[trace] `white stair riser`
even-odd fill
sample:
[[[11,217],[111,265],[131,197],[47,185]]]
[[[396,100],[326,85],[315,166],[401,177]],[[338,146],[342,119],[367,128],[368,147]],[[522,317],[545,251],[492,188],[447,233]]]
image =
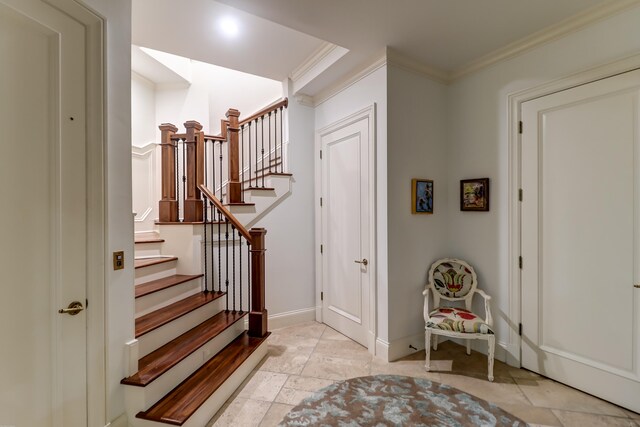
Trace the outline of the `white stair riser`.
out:
[[[158,401],[184,380],[212,357],[219,352],[237,337],[244,331],[244,322],[240,319],[220,334],[205,344],[199,349],[190,355],[168,371],[145,387],[141,387],[125,385],[126,390],[127,412],[134,415],[140,411],[146,410]]]
[[[208,421],[212,418],[266,355],[268,347],[265,341],[252,354],[225,382],[217,391],[208,398],[205,402],[183,425],[183,427],[201,427],[207,425]],[[129,416],[129,421],[133,427],[168,427],[170,424],[161,423],[135,418],[135,414]]]
[[[135,244],[134,249],[135,255],[136,257],[143,256],[149,256],[160,255],[161,251],[162,243],[160,242],[156,242],[152,243],[139,243]]]
[[[245,202],[255,203],[255,205],[250,207],[234,206],[229,207],[231,211],[245,227],[249,228],[276,206],[291,192],[291,177],[287,176],[268,176],[265,180],[265,187],[270,187],[275,189],[271,191],[253,190],[245,192]]]
[[[139,343],[139,358],[143,357],[187,331],[191,329],[219,312],[223,309],[224,297],[222,297],[172,321],[152,331],[137,338]]]
[[[135,269],[135,279],[134,283],[136,285],[159,279],[177,274],[176,271],[176,261],[171,261],[146,267]]]
[[[135,317],[137,318],[195,294],[202,291],[202,281],[200,277],[199,278],[178,284],[166,289],[159,291],[137,298],[135,302]]]

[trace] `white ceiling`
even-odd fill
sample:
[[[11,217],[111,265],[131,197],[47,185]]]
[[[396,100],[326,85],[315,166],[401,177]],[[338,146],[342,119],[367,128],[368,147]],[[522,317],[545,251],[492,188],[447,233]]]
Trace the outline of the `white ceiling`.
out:
[[[143,46],[278,80],[284,79],[328,42],[350,50],[302,90],[305,94],[314,95],[336,80],[389,47],[401,55],[447,74],[454,73],[481,57],[593,7],[617,1],[613,0],[217,0],[133,0],[133,43]],[[233,40],[224,39],[214,26],[220,16],[234,16],[240,24],[240,34]]]

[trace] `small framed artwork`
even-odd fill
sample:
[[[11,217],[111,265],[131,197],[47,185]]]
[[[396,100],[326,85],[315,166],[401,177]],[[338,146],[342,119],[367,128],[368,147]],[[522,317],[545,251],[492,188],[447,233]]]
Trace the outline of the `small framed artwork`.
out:
[[[480,179],[476,179],[460,180],[460,211],[489,211],[489,178],[482,178]]]
[[[424,179],[412,179],[412,214],[433,214],[433,181]]]

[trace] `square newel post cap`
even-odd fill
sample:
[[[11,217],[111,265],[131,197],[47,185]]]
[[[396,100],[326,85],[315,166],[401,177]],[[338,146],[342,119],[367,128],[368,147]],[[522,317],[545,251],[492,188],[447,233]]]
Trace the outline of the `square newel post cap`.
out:
[[[226,112],[226,116],[227,118],[232,117],[236,117],[236,118],[240,116],[240,112],[238,110],[234,109],[230,109]]]
[[[159,127],[160,130],[163,131],[169,131],[174,133],[178,131],[178,128],[174,125],[170,123],[162,123]]]
[[[198,122],[194,120],[190,120],[185,122],[184,125],[186,129],[194,128],[197,132],[198,131],[202,130],[203,126]]]

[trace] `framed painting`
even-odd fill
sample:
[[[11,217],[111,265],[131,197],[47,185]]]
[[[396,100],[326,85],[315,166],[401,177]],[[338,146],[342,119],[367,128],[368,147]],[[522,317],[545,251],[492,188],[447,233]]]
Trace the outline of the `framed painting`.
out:
[[[482,178],[480,179],[476,179],[460,180],[460,211],[489,211],[489,178]]]
[[[411,189],[412,187],[412,214],[433,214],[433,181],[425,179],[412,179]]]

